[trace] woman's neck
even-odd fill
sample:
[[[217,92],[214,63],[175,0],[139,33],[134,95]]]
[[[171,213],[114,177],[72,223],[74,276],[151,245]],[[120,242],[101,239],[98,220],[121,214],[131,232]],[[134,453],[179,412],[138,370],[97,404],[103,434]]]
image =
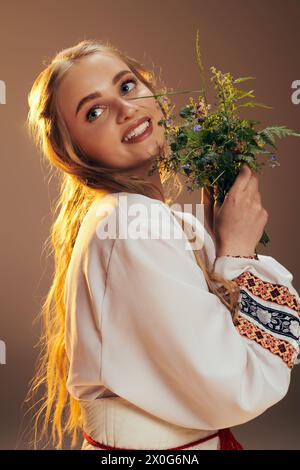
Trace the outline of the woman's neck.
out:
[[[122,173],[124,174],[137,176],[152,184],[155,190],[155,198],[165,203],[164,190],[161,182],[160,175],[158,169],[154,170],[153,174],[149,175],[149,172],[152,168],[155,161],[153,158],[147,159],[147,161],[140,165]]]

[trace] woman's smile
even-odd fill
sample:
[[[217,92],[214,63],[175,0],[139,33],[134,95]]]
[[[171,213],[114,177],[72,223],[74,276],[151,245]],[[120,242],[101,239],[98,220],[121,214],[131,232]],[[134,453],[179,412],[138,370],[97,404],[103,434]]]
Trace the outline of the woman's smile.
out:
[[[142,141],[152,134],[153,130],[153,126],[151,118],[139,126],[136,127],[134,131],[131,132],[135,133],[136,131],[136,135],[133,135],[131,138],[129,132],[129,137],[126,137],[121,141],[126,144],[138,143]]]

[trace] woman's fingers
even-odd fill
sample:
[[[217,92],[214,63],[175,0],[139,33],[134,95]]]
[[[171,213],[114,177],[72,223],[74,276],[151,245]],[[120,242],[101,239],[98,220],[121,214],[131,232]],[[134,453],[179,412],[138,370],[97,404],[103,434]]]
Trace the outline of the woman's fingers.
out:
[[[261,197],[258,186],[259,182],[258,176],[257,173],[253,172],[252,171],[252,176],[249,181],[245,190],[246,194],[247,192],[248,197],[250,197],[253,202],[257,202],[257,203],[261,204]]]
[[[242,163],[240,171],[236,178],[234,183],[229,192],[232,194],[242,191],[244,191],[247,187],[248,183],[249,183],[252,176],[252,172],[249,166],[245,163]]]

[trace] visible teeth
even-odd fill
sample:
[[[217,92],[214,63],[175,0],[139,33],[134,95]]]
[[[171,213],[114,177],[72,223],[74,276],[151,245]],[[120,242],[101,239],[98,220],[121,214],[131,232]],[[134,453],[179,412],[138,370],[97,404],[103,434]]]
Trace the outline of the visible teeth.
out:
[[[150,124],[149,121],[146,121],[140,125],[134,129],[135,130],[129,133],[128,133],[124,139],[126,141],[130,140],[131,138],[139,135],[143,133],[146,128],[149,127]]]

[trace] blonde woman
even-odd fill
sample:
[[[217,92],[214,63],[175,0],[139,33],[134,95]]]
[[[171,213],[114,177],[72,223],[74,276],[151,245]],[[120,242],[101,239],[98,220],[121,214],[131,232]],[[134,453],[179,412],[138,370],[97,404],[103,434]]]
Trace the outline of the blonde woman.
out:
[[[39,148],[51,164],[59,170],[60,191],[50,240],[55,259],[54,279],[41,311],[43,322],[40,359],[28,393],[29,400],[42,388],[42,401],[36,414],[34,444],[46,435],[51,423],[51,443],[58,449],[63,447],[64,437],[72,436],[71,446],[94,450],[117,449],[242,449],[229,428],[254,419],[286,396],[299,348],[299,296],[292,284],[293,275],[272,257],[255,254],[255,248],[262,234],[268,216],[261,203],[257,177],[247,165],[243,166],[228,196],[216,215],[214,233],[209,233],[193,214],[170,208],[181,189],[179,182],[162,171],[149,172],[161,152],[169,152],[163,129],[157,122],[166,115],[160,100],[142,97],[158,92],[155,76],[138,62],[107,43],[95,40],[84,40],[74,46],[59,52],[36,78],[29,95],[28,127]],[[168,236],[150,236],[160,225]],[[132,216],[138,212],[138,224],[132,224]],[[193,232],[196,242],[190,242]]]

